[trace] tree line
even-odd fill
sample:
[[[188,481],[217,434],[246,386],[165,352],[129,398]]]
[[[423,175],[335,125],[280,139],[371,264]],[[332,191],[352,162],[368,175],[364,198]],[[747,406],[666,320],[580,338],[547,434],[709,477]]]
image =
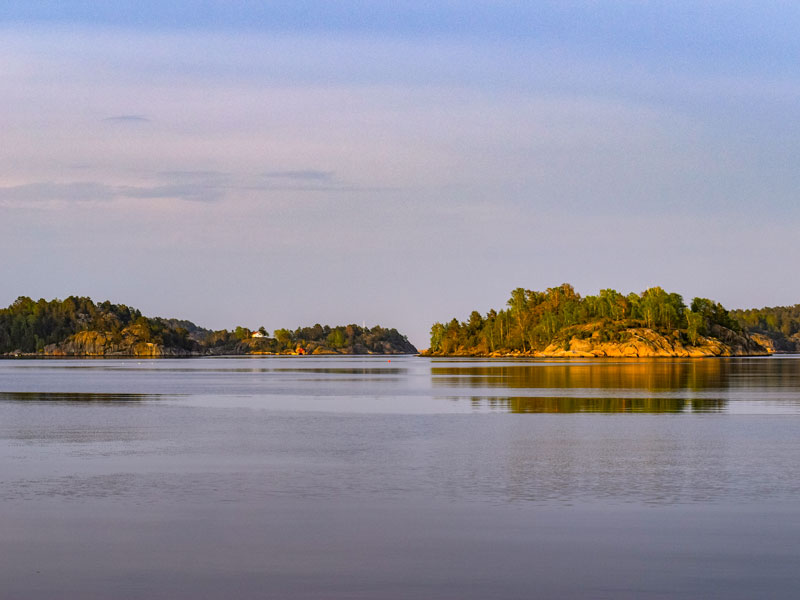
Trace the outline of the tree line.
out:
[[[281,354],[301,350],[305,353],[324,352],[348,354],[389,353],[417,353],[416,349],[406,337],[393,328],[388,329],[377,325],[371,328],[363,327],[353,324],[333,327],[326,325],[316,324],[310,327],[299,327],[293,330],[283,328],[275,330],[271,337],[263,326],[257,330],[262,336],[252,337],[255,332],[245,327],[237,327],[232,331],[225,330],[209,332],[200,342],[212,354],[238,354],[252,352]]]
[[[198,354],[244,354],[252,352],[267,352],[280,353],[296,351],[298,347],[309,352],[319,349],[342,353],[415,353],[416,349],[399,331],[378,326],[369,328],[352,325],[333,327],[316,324],[311,327],[300,327],[294,330],[277,329],[271,337],[263,326],[259,329],[260,337],[252,337],[254,332],[242,326],[214,331],[200,327],[187,320],[144,317],[140,311],[122,304],[114,304],[108,301],[96,303],[87,297],[71,296],[63,300],[33,300],[22,295],[6,309],[0,309],[0,354],[21,352],[27,354],[41,353],[48,345],[61,343],[82,330],[103,333],[113,344],[132,339],[138,342],[147,342]]]
[[[771,339],[777,350],[792,352],[800,351],[800,303],[792,306],[780,307],[766,307],[758,309],[731,310],[731,315],[735,318],[750,332],[765,335]]]
[[[8,308],[0,309],[0,354],[18,351],[25,353],[38,353],[51,344],[56,344],[81,331],[96,331],[105,333],[112,342],[121,342],[126,331],[134,331],[138,340],[175,348],[193,350],[196,345],[195,340],[190,339],[188,329],[172,325],[168,320],[144,317],[140,311],[122,304],[114,304],[108,301],[95,304],[90,298],[71,296],[63,300],[56,299],[49,301],[42,299],[35,301],[28,297],[18,297]]]
[[[627,328],[646,327],[662,333],[677,332],[693,345],[701,336],[709,335],[715,326],[741,332],[743,327],[720,303],[704,298],[694,298],[688,307],[680,294],[667,292],[660,287],[651,287],[640,294],[632,293],[625,295],[611,289],[602,289],[599,294],[581,297],[570,284],[565,283],[542,292],[518,288],[512,291],[505,309],[490,310],[485,316],[474,310],[466,321],[460,321],[455,318],[446,323],[436,322],[431,329],[430,351],[435,354],[511,352],[541,351],[571,328],[575,328],[574,336],[589,335],[587,331],[574,327],[591,323],[596,324],[602,341],[621,341],[628,335]]]

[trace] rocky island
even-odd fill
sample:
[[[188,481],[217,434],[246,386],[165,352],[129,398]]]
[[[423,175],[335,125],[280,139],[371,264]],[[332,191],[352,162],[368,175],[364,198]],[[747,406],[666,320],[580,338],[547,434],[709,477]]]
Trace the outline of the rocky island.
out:
[[[262,327],[254,331],[241,326],[231,330],[208,330],[185,320],[144,317],[139,310],[120,304],[108,302],[95,303],[90,298],[70,296],[64,300],[33,300],[27,297],[20,297],[6,309],[0,309],[0,356],[162,357],[180,357],[214,355],[281,354],[415,354],[417,350],[399,331],[378,326],[370,328],[351,325],[333,327],[318,325],[293,329],[277,329],[272,336]]]
[[[431,329],[430,348],[421,354],[431,356],[475,356],[498,357],[513,356],[552,357],[689,357],[768,355],[777,351],[794,352],[800,350],[800,310],[800,306],[730,312],[716,301],[695,297],[688,307],[680,295],[654,287],[641,293],[624,295],[612,289],[601,290],[598,295],[581,297],[569,283],[540,292],[518,288],[513,291],[505,309],[489,311],[485,316],[475,311],[463,322],[453,319],[446,324],[436,322]]]

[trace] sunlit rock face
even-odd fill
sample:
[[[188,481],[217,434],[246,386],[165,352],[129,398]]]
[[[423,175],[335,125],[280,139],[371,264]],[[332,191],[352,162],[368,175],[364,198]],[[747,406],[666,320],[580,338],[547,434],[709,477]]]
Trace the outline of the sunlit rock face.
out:
[[[695,344],[684,344],[679,336],[667,336],[646,328],[626,329],[626,340],[617,342],[600,342],[596,336],[586,339],[571,338],[567,343],[552,343],[538,355],[545,357],[562,357],[571,356],[594,357],[692,357],[763,355],[770,353],[766,348],[750,337],[727,330],[716,332],[722,337],[698,337]]]
[[[459,349],[451,355],[503,357],[508,356],[527,356],[547,358],[574,357],[644,358],[655,357],[692,357],[697,358],[719,356],[755,356],[771,354],[775,350],[759,337],[736,332],[720,326],[713,326],[710,336],[698,336],[694,344],[688,342],[680,332],[660,333],[646,327],[628,328],[617,333],[617,339],[613,341],[604,341],[594,323],[566,331],[542,350],[524,352],[499,350],[489,353],[477,348]],[[432,354],[426,350],[423,355]]]

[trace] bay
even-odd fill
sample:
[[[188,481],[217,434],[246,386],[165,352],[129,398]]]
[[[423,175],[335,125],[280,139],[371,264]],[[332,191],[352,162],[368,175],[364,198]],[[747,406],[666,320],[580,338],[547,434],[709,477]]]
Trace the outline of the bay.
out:
[[[449,359],[371,357],[267,357],[149,360],[0,360],[0,597],[15,598],[321,598],[711,598],[794,597],[800,584],[800,437],[800,356],[690,360],[564,361]]]

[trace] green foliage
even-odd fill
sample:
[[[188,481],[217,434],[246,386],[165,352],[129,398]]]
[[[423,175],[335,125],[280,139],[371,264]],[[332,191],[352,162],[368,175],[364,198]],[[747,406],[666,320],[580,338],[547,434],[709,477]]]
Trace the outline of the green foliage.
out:
[[[441,351],[445,330],[445,326],[438,322],[435,322],[431,329],[431,334],[430,350],[433,352],[439,352]]]
[[[342,348],[345,345],[346,339],[343,327],[337,327],[326,337],[329,348],[336,349]]]
[[[705,320],[703,315],[697,312],[693,312],[688,309],[684,309],[685,316],[687,323],[687,335],[691,344],[696,344],[697,341],[700,335],[704,335],[706,333]]]
[[[243,340],[247,339],[251,337],[252,333],[249,329],[239,326],[237,326],[234,331],[234,337],[239,340]]]
[[[778,350],[792,352],[800,351],[800,303],[792,306],[778,307],[765,307],[760,309],[736,310],[730,312],[730,316],[734,319],[745,329],[752,333],[759,333],[772,339],[775,346]]]
[[[740,332],[739,324],[722,306],[709,300],[694,299],[691,310],[686,307],[681,294],[667,292],[659,287],[652,287],[639,294],[631,293],[626,296],[612,289],[602,289],[598,295],[582,297],[567,283],[542,292],[527,290],[520,287],[513,290],[504,310],[491,310],[484,317],[474,310],[464,323],[453,318],[448,324],[435,323],[431,330],[430,351],[435,354],[469,354],[480,355],[498,351],[504,352],[542,350],[555,341],[567,350],[571,338],[585,339],[594,335],[602,342],[619,342],[629,338],[628,328],[647,327],[664,334],[672,334],[677,331],[679,338],[695,340],[716,325]]]
[[[710,329],[712,325],[716,324],[725,327],[734,331],[742,331],[740,323],[734,318],[729,313],[720,303],[704,298],[693,298],[691,305],[691,312],[702,314],[706,328]]]
[[[6,309],[0,309],[0,354],[14,352],[33,353],[42,352],[47,345],[59,343],[80,331],[95,331],[104,333],[111,341],[120,342],[125,332],[135,332],[138,341],[146,341],[191,351],[197,345],[189,336],[188,329],[162,319],[147,319],[137,310],[124,305],[114,304],[107,301],[96,304],[89,298],[72,296],[65,299],[48,301],[41,299],[34,301],[27,297],[20,297]]]
[[[309,352],[316,349],[349,353],[416,353],[416,348],[396,330],[380,327],[364,328],[354,324],[332,328],[318,324],[293,330],[279,329],[274,332],[274,338],[252,338],[252,330],[240,326],[231,331],[225,330],[213,331],[201,328],[189,321],[145,317],[136,309],[106,302],[96,304],[89,298],[72,296],[64,300],[34,300],[21,296],[8,308],[0,310],[0,354],[19,352],[29,354],[41,352],[49,345],[63,343],[75,334],[86,331],[99,333],[112,344],[125,348],[143,342],[200,354],[243,354],[253,352],[293,352],[299,345]],[[262,327],[258,330],[266,336],[266,329]]]
[[[395,328],[389,329],[378,326],[367,328],[352,324],[332,328],[326,325],[315,324],[311,327],[300,327],[293,331],[286,329],[279,329],[274,332],[274,352],[294,351],[298,346],[309,352],[317,349],[354,354],[381,353],[416,353],[416,348],[402,335]]]
[[[289,348],[292,343],[292,332],[286,329],[279,329],[274,331],[274,337],[279,346],[283,348]]]

